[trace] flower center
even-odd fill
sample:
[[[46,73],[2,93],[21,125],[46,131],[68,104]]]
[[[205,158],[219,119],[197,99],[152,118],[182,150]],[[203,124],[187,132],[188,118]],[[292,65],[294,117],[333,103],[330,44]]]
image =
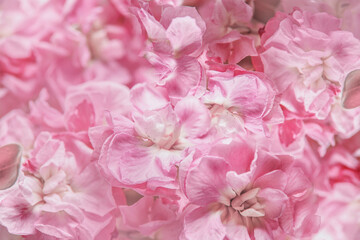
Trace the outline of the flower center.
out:
[[[224,224],[231,221],[238,223],[243,223],[245,219],[243,218],[257,217],[261,217],[265,216],[264,207],[258,200],[256,196],[260,189],[259,188],[256,188],[245,191],[241,192],[241,193],[230,200],[230,206],[222,205],[221,210],[222,208],[221,219]]]

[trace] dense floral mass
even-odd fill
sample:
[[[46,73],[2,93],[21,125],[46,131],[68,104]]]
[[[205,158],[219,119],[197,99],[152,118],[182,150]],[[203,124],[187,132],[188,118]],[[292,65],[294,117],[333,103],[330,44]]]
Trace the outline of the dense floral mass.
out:
[[[0,8],[0,239],[57,240],[286,240],[290,239],[319,240],[360,240],[360,27],[360,0],[351,0],[1,0]]]

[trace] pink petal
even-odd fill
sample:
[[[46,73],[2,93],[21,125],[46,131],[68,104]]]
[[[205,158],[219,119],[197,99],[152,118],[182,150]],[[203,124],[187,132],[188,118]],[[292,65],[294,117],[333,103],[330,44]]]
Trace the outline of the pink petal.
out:
[[[224,82],[226,86],[228,94],[227,94],[232,106],[236,107],[239,112],[245,117],[254,118],[260,118],[266,115],[269,111],[273,104],[275,96],[275,91],[266,82],[255,75],[249,74],[244,75],[239,75],[234,78],[231,82],[229,81]]]
[[[255,180],[261,176],[262,176],[268,173],[281,168],[282,166],[282,160],[275,157],[263,151],[258,151],[257,154],[257,159],[253,162],[251,167],[253,172],[253,180]],[[283,158],[287,160],[287,156]]]
[[[279,189],[280,190],[284,190],[287,184],[287,176],[283,171],[279,170],[274,170],[274,171],[267,173],[257,178],[253,184],[254,187],[258,187],[262,189],[270,187],[271,188]]]
[[[34,223],[38,220],[38,215],[32,211],[32,206],[24,198],[19,191],[13,191],[8,193],[5,199],[0,202],[0,221],[2,225],[7,227],[8,231],[13,234],[24,235],[34,234],[35,230]]]
[[[276,189],[268,188],[264,188],[266,189],[261,189],[257,196],[259,198],[259,202],[263,205],[264,205],[265,215],[268,218],[273,219],[277,218],[281,216],[286,204],[288,200],[288,197],[281,191]]]
[[[231,169],[237,173],[242,173],[246,172],[250,170],[250,166],[255,157],[255,148],[252,142],[247,142],[242,139],[233,139],[230,143],[227,141],[221,142],[221,141],[214,145],[211,149],[210,153],[213,155],[223,157],[226,161],[231,167]]]
[[[199,165],[190,170],[186,179],[186,194],[190,201],[196,204],[200,205],[205,206],[210,203],[217,202],[221,199],[223,193],[228,191],[228,186],[226,180],[226,174],[229,169],[229,165],[225,162],[223,158],[208,156],[210,157],[203,157]]]
[[[111,235],[114,230],[115,226],[115,220],[113,216],[115,214],[112,212],[102,217],[96,215],[88,214],[90,213],[85,213],[85,218],[81,226],[79,226],[79,230],[78,231],[80,236],[87,239],[101,240],[106,239],[111,239]]]
[[[243,0],[222,0],[223,3],[225,8],[232,17],[236,19],[236,21],[241,22],[248,22],[251,20],[253,13],[253,9]]]
[[[345,108],[354,108],[360,106],[360,70],[355,70],[348,74],[345,81],[342,96],[342,106]]]
[[[14,144],[10,144],[8,145],[2,146],[0,149],[0,190],[8,188],[12,186],[15,182],[17,178],[20,163],[21,155],[22,150],[20,145]]]
[[[168,104],[169,100],[165,89],[160,87],[153,87],[147,84],[138,84],[132,88],[130,94],[130,98],[132,103],[138,110],[142,112],[146,110],[154,110],[162,108]]]
[[[250,183],[251,179],[250,172],[248,172],[241,174],[239,174],[235,173],[237,172],[231,171],[226,174],[226,179],[228,183],[235,192],[239,195]]]
[[[142,234],[150,234],[171,221],[175,219],[176,216],[174,212],[167,208],[165,204],[162,203],[162,198],[155,199],[152,197],[144,197],[136,203],[131,206],[122,206],[119,208],[123,218],[124,223],[131,228],[139,230]]]
[[[209,211],[205,208],[200,207],[194,210],[186,216],[185,215],[185,220],[183,234],[180,240],[195,240],[193,239],[202,240],[223,240],[226,234],[226,230],[221,221],[220,216],[220,212],[213,212]]]
[[[298,140],[299,135],[302,134],[303,130],[303,123],[301,120],[297,119],[286,120],[283,124],[279,124],[279,133],[278,131],[280,142],[286,147],[287,147],[293,143],[297,138]]]
[[[95,125],[95,114],[93,105],[88,101],[85,98],[79,105],[73,106],[73,109],[64,117],[67,119],[65,119],[67,127],[70,131],[87,131],[90,127]]]
[[[140,19],[146,30],[148,37],[151,41],[156,41],[167,38],[166,37],[165,28],[152,16],[146,11],[144,9],[140,9],[138,12],[139,19]]]
[[[161,182],[168,182],[173,181],[176,175],[176,170],[174,165],[173,167],[173,162],[168,159],[160,159],[156,158],[157,152],[155,148],[148,147],[144,146],[142,142],[137,137],[123,133],[120,133],[107,140],[105,144],[106,148],[103,147],[99,162],[105,172],[109,175],[113,177],[122,184],[140,184],[152,179]]]
[[[32,46],[31,47],[31,42],[24,39],[19,36],[14,34],[15,35],[10,35],[6,41],[3,41],[0,47],[2,53],[7,55],[11,58],[16,59],[27,58],[31,56]]]
[[[197,25],[195,19],[188,16],[183,17],[178,17],[173,19],[170,24],[166,31],[166,35],[170,42],[172,46],[175,56],[182,54],[188,55],[200,48],[202,43],[202,34],[201,30]]]
[[[159,52],[164,53],[171,54],[172,50],[168,40],[167,41],[166,31],[164,27],[151,15],[145,10],[141,8],[138,12],[138,14],[139,18],[145,29],[149,40],[153,43],[154,49]]]
[[[177,98],[186,96],[191,89],[199,85],[202,79],[202,69],[200,63],[194,58],[188,56],[184,56],[176,60],[176,64],[167,75],[167,81],[165,86],[169,93],[169,96],[172,97]]]
[[[182,128],[186,133],[190,137],[200,137],[206,134],[210,127],[211,120],[209,111],[206,106],[197,99],[193,97],[187,97],[178,102],[175,108],[176,115],[180,118],[180,122],[182,126]]]
[[[249,235],[247,227],[243,225],[237,225],[233,226],[229,225],[231,226],[226,226],[226,236],[227,236],[229,240],[236,239],[247,240],[251,240],[250,236]]]
[[[269,230],[262,226],[263,227],[256,227],[254,230],[254,239],[259,240],[271,240],[269,239],[273,240],[274,238],[272,233],[271,230]]]
[[[318,200],[315,196],[311,196],[306,199],[295,203],[293,217],[294,215],[294,225],[295,235],[299,237],[305,237],[310,236],[314,233],[318,231],[320,224],[321,221],[327,221],[319,217],[321,216],[315,215],[318,207]]]
[[[186,6],[180,6],[178,7],[169,7],[165,8],[162,14],[160,22],[166,28],[168,28],[171,23],[172,19],[179,17],[183,17],[188,16],[196,20],[196,25],[200,28],[202,33],[204,33],[206,29],[206,27],[205,23],[195,8]]]
[[[284,192],[288,195],[291,196],[298,197],[300,198],[308,193],[312,188],[312,184],[308,178],[307,178],[302,170],[303,169],[292,167],[288,173],[288,180],[286,188]]]
[[[67,194],[63,197],[63,200],[70,203],[75,205],[87,212],[95,214],[99,216],[104,216],[114,209],[115,209],[115,204],[114,199],[112,195],[111,187],[99,173],[97,168],[93,162],[92,164],[88,165],[84,170],[72,179],[72,187],[79,190],[75,192]]]
[[[10,234],[6,228],[2,226],[0,226],[0,239],[9,240],[20,240],[23,238],[20,236]]]
[[[54,237],[64,239],[74,238],[76,235],[76,227],[78,226],[78,222],[76,221],[69,215],[64,212],[58,213],[48,213],[44,212],[39,217],[34,225],[35,225],[36,229],[40,231],[41,232]],[[56,214],[61,214],[61,217],[56,217]]]
[[[241,35],[238,31],[232,31],[221,39],[215,42],[209,46],[210,50],[217,56],[221,58],[222,62],[226,62],[235,64],[239,62],[247,56],[252,56],[257,54],[255,46],[254,41],[251,37]]]

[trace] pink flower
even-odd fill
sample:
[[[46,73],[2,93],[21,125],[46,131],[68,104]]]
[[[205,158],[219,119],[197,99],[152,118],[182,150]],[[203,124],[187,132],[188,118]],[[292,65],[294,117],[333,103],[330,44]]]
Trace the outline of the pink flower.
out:
[[[217,71],[209,71],[210,75],[207,90],[202,97],[202,101],[209,106],[215,128],[223,128],[224,133],[243,131],[258,132],[267,132],[267,124],[272,124],[282,122],[282,112],[277,101],[277,91],[271,81],[263,74],[255,72],[249,72],[238,70],[234,71],[219,72]]]
[[[357,67],[358,63],[358,56],[360,52],[360,42],[348,32],[340,31],[339,26],[339,20],[325,13],[319,13],[313,14],[296,10],[290,16],[279,13],[272,19],[267,24],[261,38],[262,48],[260,55],[263,65],[265,73],[274,81],[280,92],[283,93],[281,104],[286,107],[289,111],[296,113],[301,116],[313,116],[319,119],[324,119],[328,114],[335,97],[340,91],[345,79],[346,74]],[[342,40],[346,39],[346,43]]]
[[[119,116],[115,116],[109,117],[109,127],[97,127],[90,129],[90,138],[96,151],[99,153],[99,164],[103,172],[109,181],[114,185],[138,187],[142,189],[154,190],[159,187],[174,189],[176,185],[176,176],[177,170],[176,166],[183,158],[186,147],[193,145],[199,139],[206,134],[210,127],[210,117],[207,109],[198,99],[191,97],[185,98],[178,102],[176,106],[172,107],[170,103],[165,89],[159,87],[155,88],[145,84],[140,84],[133,87],[130,93],[133,110],[131,119]]]
[[[186,167],[179,179],[184,182],[183,189],[190,202],[195,206],[186,214],[182,239],[234,239],[238,238],[245,239],[278,239],[288,235],[296,237],[303,237],[317,231],[320,219],[314,215],[316,207],[311,188],[311,182],[306,178],[301,169],[292,167],[291,159],[283,156],[272,156],[260,150],[256,151],[251,145],[242,140],[224,140],[211,147],[210,153],[194,159],[190,158],[179,166]]]
[[[94,163],[89,162],[90,154],[85,158],[77,159],[74,154],[65,148],[64,142],[54,139],[47,133],[41,133],[37,139],[34,150],[31,155],[22,166],[22,172],[16,185],[6,192],[1,192],[0,210],[1,214],[0,223],[7,228],[10,233],[21,235],[39,235],[64,239],[96,239],[97,235],[110,224],[113,218],[112,213],[115,207],[110,186],[100,176]],[[86,162],[85,166],[82,162]]]

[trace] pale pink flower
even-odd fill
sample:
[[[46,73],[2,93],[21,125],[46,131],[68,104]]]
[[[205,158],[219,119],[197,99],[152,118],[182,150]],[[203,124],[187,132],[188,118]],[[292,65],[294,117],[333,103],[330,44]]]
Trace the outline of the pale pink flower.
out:
[[[21,168],[21,174],[17,183],[6,192],[1,192],[0,213],[1,211],[0,223],[7,228],[10,233],[21,235],[32,235],[66,239],[102,239],[99,235],[113,220],[112,212],[116,207],[112,196],[111,187],[101,177],[94,163],[90,163],[90,154],[80,159],[76,158],[74,154],[66,149],[64,142],[51,138],[50,133],[43,133],[38,136],[35,146],[30,158],[25,161]]]
[[[110,116],[108,121],[110,126],[103,126],[91,128],[89,133],[91,141],[96,151],[99,155],[99,164],[103,173],[111,183],[115,185],[126,186],[130,185],[151,191],[155,190],[160,187],[172,189],[176,188],[176,178],[177,170],[176,166],[183,158],[186,147],[193,145],[198,141],[206,134],[210,127],[210,115],[207,108],[197,99],[193,97],[188,97],[183,99],[174,107],[169,103],[169,99],[166,93],[166,89],[159,87],[154,87],[144,84],[140,84],[133,87],[130,92],[133,109],[131,119],[120,116]]]
[[[289,111],[296,113],[300,116],[304,116],[309,117],[313,116],[319,119],[323,119],[328,115],[335,96],[339,94],[347,73],[356,68],[359,61],[358,56],[360,52],[360,42],[348,32],[340,30],[339,25],[341,21],[325,13],[315,13],[303,12],[296,10],[290,15],[279,13],[272,19],[267,24],[261,38],[262,44],[260,55],[263,65],[263,70],[275,83],[282,95],[281,104],[286,107]]]
[[[256,151],[251,145],[242,140],[224,140],[211,147],[210,153],[203,156],[195,154],[193,158],[189,157],[181,163],[180,169],[185,166],[185,170],[181,171],[180,179],[183,183],[183,189],[190,202],[195,206],[185,215],[184,228],[181,239],[234,239],[238,238],[245,239],[280,239],[286,236],[302,237],[308,236],[317,231],[320,221],[319,217],[315,215],[316,205],[312,193],[311,183],[300,168],[293,167],[291,159],[284,156],[273,156],[260,150]]]

